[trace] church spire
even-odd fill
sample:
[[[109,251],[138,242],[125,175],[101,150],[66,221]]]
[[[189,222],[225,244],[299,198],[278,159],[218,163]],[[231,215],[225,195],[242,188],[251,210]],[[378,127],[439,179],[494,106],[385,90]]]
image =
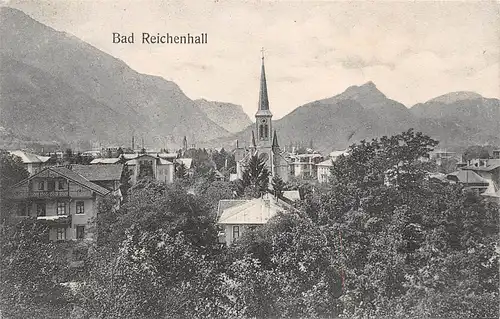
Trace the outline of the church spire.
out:
[[[267,90],[267,86],[265,72],[264,60],[263,49],[262,52],[262,64],[261,69],[260,88],[259,97],[258,112],[259,114],[259,111],[269,111],[269,103]]]
[[[274,132],[272,144],[272,148],[274,149],[278,149],[279,147],[277,135],[277,133],[275,129]]]

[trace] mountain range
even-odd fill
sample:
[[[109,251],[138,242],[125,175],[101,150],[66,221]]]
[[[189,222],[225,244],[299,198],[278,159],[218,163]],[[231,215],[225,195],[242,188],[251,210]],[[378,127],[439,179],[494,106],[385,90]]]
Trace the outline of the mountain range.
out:
[[[248,143],[253,127],[251,120],[238,105],[202,99],[193,100],[186,96],[177,84],[159,77],[138,73],[119,60],[69,34],[57,31],[34,20],[19,10],[2,7],[0,13],[0,132],[8,132],[0,136],[0,147],[24,147],[28,141],[66,145],[82,149],[93,143],[129,145],[133,135],[139,141],[144,139],[149,147],[180,148],[183,137],[187,137],[190,144],[208,147],[233,147],[236,139],[242,144]],[[481,144],[500,145],[500,100],[483,97],[474,92],[453,92],[408,108],[404,105],[385,96],[371,81],[360,86],[351,86],[340,94],[300,106],[286,116],[274,122],[281,146],[291,143],[311,143],[320,151],[342,149],[357,141],[400,132],[412,128],[425,133],[440,141],[442,147],[450,148]]]

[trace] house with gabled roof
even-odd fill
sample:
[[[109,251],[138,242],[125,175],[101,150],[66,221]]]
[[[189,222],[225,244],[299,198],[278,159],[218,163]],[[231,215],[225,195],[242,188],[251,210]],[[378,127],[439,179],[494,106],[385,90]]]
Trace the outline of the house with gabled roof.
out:
[[[236,199],[230,200],[223,200],[219,201],[217,219],[217,224],[221,230],[219,234],[219,242],[229,245],[249,230],[259,226],[265,225],[269,220],[280,212],[290,211],[291,206],[283,201],[275,198],[272,194],[267,193],[263,197],[247,200]]]
[[[30,175],[34,174],[38,172],[44,168],[53,165],[55,165],[55,161],[49,156],[43,156],[36,154],[19,150],[14,151],[10,151],[9,154],[19,157],[21,160],[25,169],[29,172]]]
[[[17,204],[17,214],[21,217],[35,217],[49,226],[49,239],[54,241],[63,240],[81,240],[93,238],[92,226],[97,213],[97,206],[98,200],[109,195],[111,191],[90,181],[75,171],[62,166],[46,168],[13,186],[8,198]]]

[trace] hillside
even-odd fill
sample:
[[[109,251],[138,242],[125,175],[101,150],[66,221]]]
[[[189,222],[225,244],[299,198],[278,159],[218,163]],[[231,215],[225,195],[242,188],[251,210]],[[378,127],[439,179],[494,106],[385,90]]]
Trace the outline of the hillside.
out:
[[[141,74],[131,69],[123,62],[68,34],[57,31],[34,20],[19,10],[4,7],[0,9],[0,54],[2,67],[0,73],[0,125],[20,135],[73,143],[77,139],[105,142],[128,143],[133,135],[144,137],[147,145],[156,147],[179,146],[184,135],[195,141],[201,141],[226,135],[230,133],[210,120],[194,101],[190,100],[175,83],[159,77]]]
[[[307,145],[312,141],[315,148],[324,152],[344,148],[363,139],[395,134],[412,128],[423,132],[440,141],[439,147],[452,148],[462,148],[469,145],[486,144],[500,145],[499,125],[500,121],[500,107],[498,99],[486,99],[475,93],[452,93],[448,96],[443,96],[415,106],[409,109],[402,104],[386,97],[371,81],[361,86],[351,86],[341,93],[332,97],[308,103],[299,107],[275,123],[274,128],[277,129],[281,147],[293,143],[301,143]],[[242,145],[248,145],[252,127],[248,127],[242,132],[213,141],[212,145],[220,144],[226,147],[234,147],[236,139]]]
[[[223,128],[232,133],[238,132],[244,129],[249,126],[252,122],[247,114],[243,110],[241,106],[230,103],[226,103],[214,101],[208,101],[204,99],[199,99],[195,101],[200,108],[208,117],[211,120]]]

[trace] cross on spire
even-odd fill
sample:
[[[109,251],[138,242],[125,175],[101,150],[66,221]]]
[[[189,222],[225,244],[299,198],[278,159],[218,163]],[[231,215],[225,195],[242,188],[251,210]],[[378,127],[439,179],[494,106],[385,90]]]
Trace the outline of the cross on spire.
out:
[[[264,47],[261,48],[261,54],[263,60],[264,58]]]

